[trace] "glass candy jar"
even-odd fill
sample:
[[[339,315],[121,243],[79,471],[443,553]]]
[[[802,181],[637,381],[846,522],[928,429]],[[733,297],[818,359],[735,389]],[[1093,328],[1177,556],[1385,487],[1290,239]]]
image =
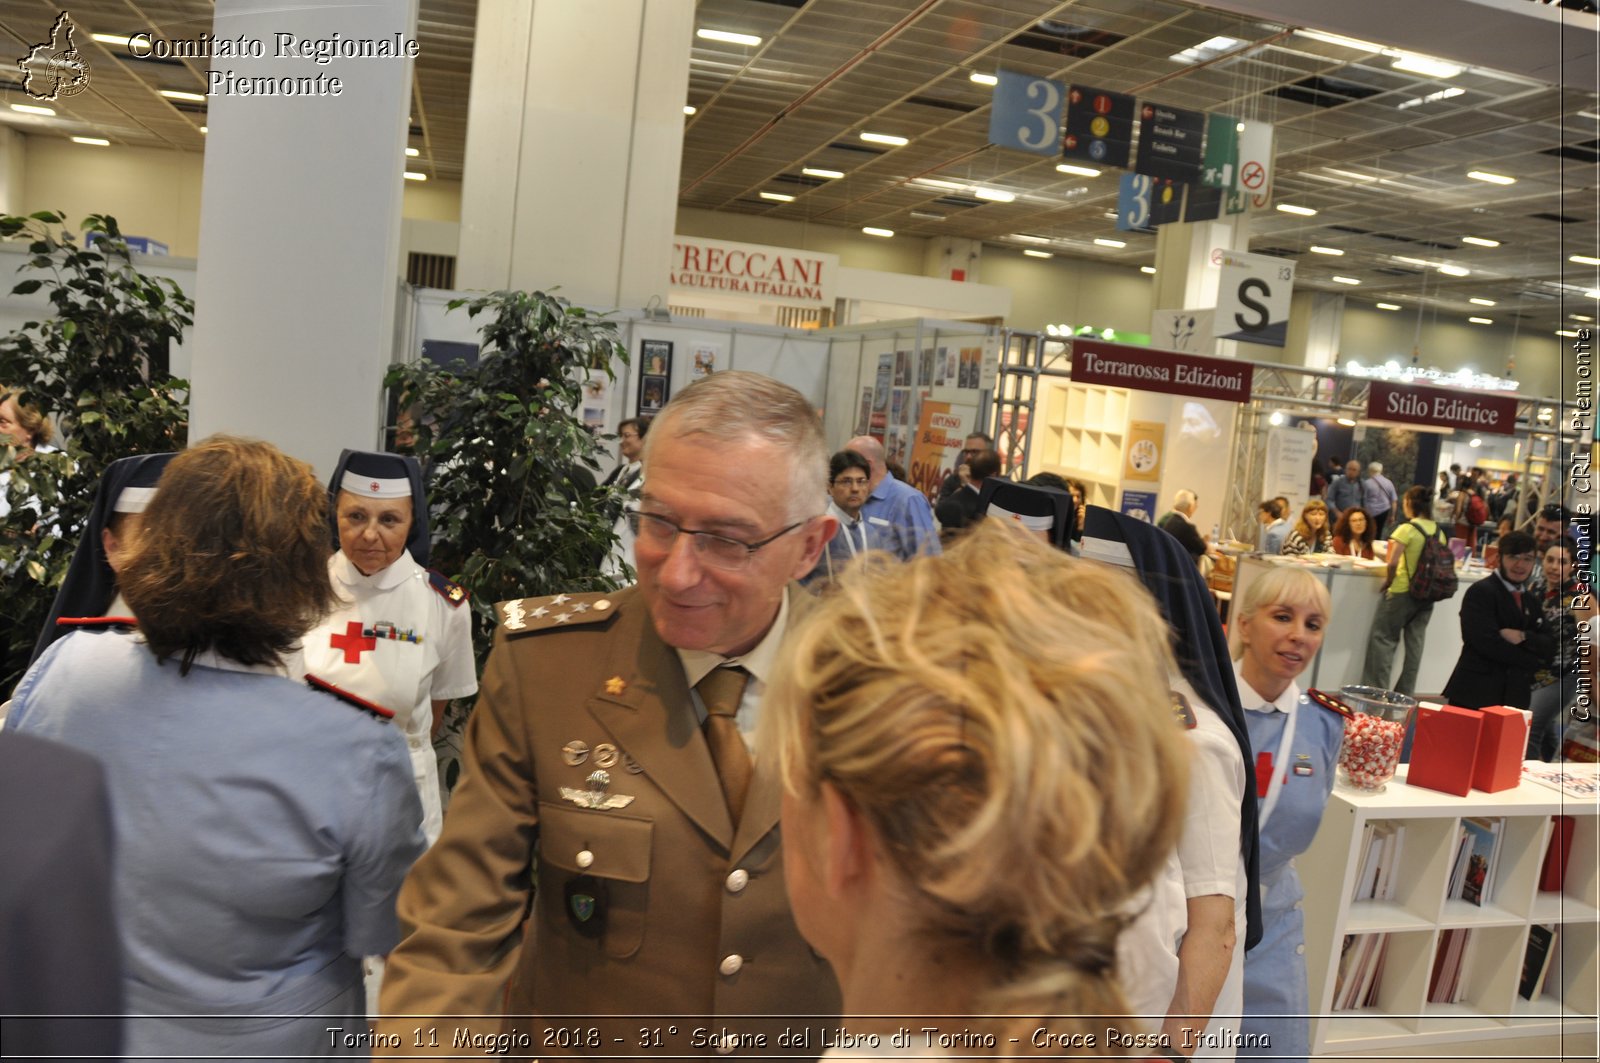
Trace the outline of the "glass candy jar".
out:
[[[1338,699],[1351,711],[1345,722],[1345,734],[1339,757],[1337,775],[1338,783],[1348,790],[1366,793],[1382,792],[1395,774],[1406,735],[1412,723],[1417,704],[1415,699],[1396,692],[1363,686],[1347,686],[1342,688]]]

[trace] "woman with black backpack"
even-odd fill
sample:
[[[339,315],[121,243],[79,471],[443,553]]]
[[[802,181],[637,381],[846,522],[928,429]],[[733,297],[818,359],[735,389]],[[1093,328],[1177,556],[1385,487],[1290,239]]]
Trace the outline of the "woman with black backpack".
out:
[[[1456,587],[1453,567],[1446,582],[1442,565],[1437,560],[1440,549],[1449,558],[1448,545],[1436,521],[1428,517],[1432,495],[1431,489],[1419,485],[1408,488],[1401,500],[1406,521],[1397,525],[1388,540],[1387,569],[1382,588],[1386,595],[1379,604],[1368,643],[1361,684],[1413,696],[1424,649],[1427,625],[1432,615],[1434,601],[1452,596]],[[1405,652],[1398,680],[1390,682],[1395,649],[1403,636]],[[1433,547],[1424,565],[1424,549],[1431,543]]]

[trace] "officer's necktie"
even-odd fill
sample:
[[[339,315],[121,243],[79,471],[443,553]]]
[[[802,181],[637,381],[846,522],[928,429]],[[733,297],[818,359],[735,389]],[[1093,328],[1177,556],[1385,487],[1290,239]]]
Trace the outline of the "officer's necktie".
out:
[[[706,675],[696,686],[708,712],[704,733],[721,780],[723,790],[734,824],[739,821],[753,771],[750,753],[738,729],[736,715],[749,675],[742,666],[719,666]]]

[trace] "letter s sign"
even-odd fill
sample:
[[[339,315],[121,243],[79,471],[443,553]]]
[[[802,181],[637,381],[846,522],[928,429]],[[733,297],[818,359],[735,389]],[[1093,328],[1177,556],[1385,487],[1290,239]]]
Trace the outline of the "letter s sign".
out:
[[[1271,290],[1266,281],[1258,277],[1246,278],[1238,287],[1238,302],[1255,314],[1254,318],[1247,318],[1244,313],[1235,313],[1234,318],[1237,327],[1248,332],[1259,332],[1267,326],[1270,320],[1270,311],[1265,302],[1271,300]],[[1252,297],[1259,294],[1260,300]]]

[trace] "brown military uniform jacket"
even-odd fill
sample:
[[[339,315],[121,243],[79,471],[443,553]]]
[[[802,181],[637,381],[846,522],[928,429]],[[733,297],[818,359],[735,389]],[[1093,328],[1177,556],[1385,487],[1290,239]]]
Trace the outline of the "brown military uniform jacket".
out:
[[[780,782],[758,768],[739,828],[735,831],[677,654],[657,636],[641,596],[629,591],[519,600],[497,606],[502,620],[466,736],[463,778],[452,799],[441,838],[412,870],[397,902],[403,938],[389,957],[380,1001],[384,1015],[438,1017],[386,1019],[378,1031],[400,1035],[401,1049],[378,1047],[374,1055],[429,1051],[429,1026],[437,1027],[437,1053],[459,1044],[462,1030],[486,1036],[500,1033],[503,990],[512,981],[511,1010],[541,1017],[506,1026],[526,1031],[532,1043],[516,1042],[511,1055],[711,1053],[689,1039],[695,1028],[739,1034],[754,1026],[715,1015],[837,1015],[840,995],[830,969],[798,935],[785,895],[778,830]],[[680,1028],[648,1051],[634,1043],[642,1027]],[[604,1022],[542,1018],[601,1015],[660,1016],[653,1019]],[[598,768],[611,776],[602,794],[589,779]]]

